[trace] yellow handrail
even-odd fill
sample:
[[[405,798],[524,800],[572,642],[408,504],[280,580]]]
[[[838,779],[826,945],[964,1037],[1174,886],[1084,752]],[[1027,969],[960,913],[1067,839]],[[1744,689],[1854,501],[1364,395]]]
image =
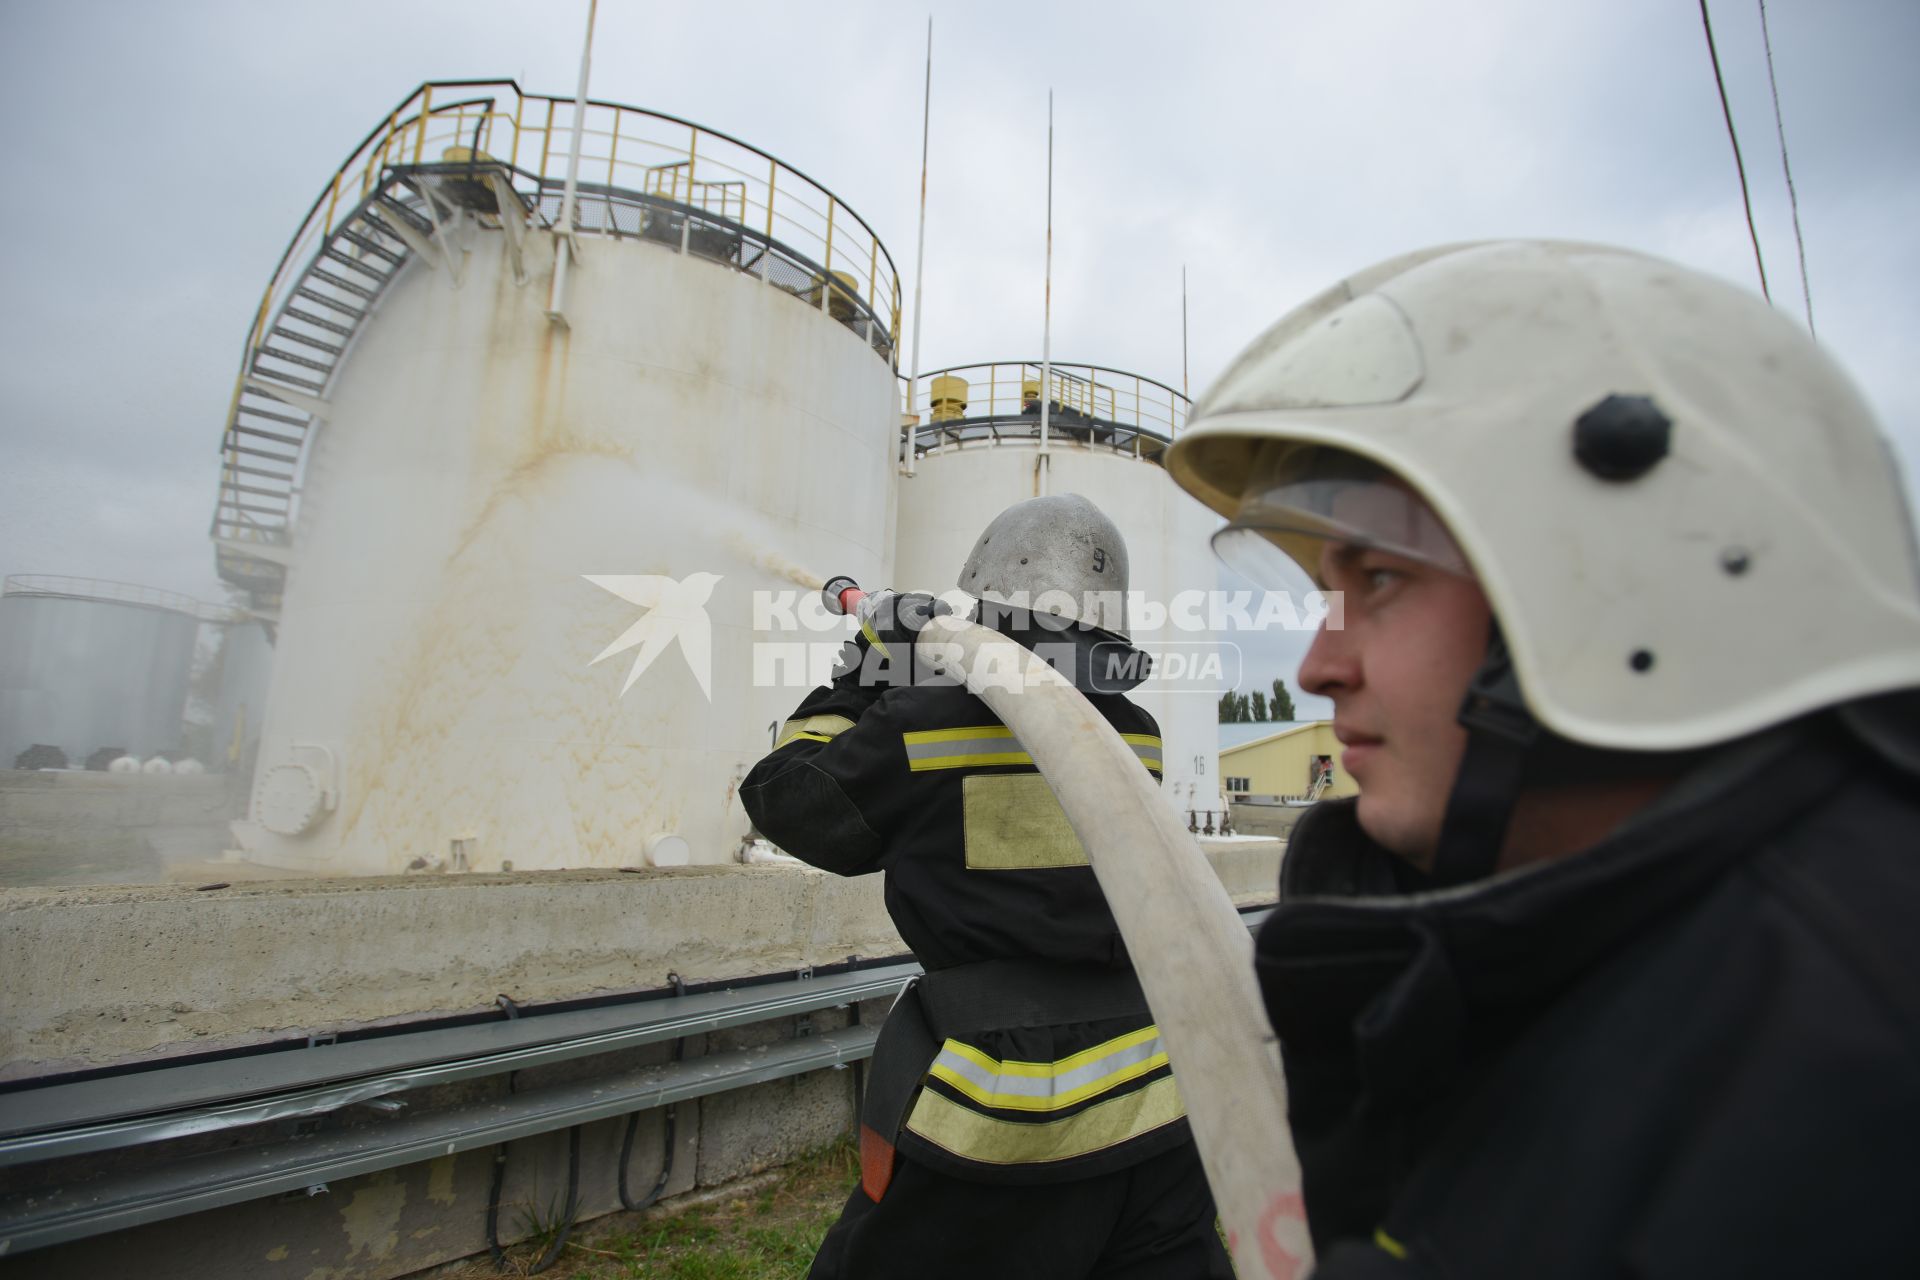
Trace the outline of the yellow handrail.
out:
[[[1056,429],[1070,429],[1077,424],[1074,414],[1128,432],[1164,441],[1173,439],[1184,426],[1189,406],[1187,397],[1168,386],[1133,372],[1054,360],[1046,395],[1056,407]],[[954,377],[966,383],[964,420],[1020,422],[1035,415],[1028,408],[1040,397],[1043,368],[1037,361],[1005,361],[953,367],[924,373],[913,403],[932,402],[932,379]],[[1132,440],[1121,442],[1131,448]]]
[[[888,322],[888,333],[898,333],[900,288],[897,273],[878,238],[828,191],[759,149],[683,120],[622,105],[596,102],[590,106],[610,112],[612,128],[584,130],[593,163],[605,162],[609,186],[645,189],[647,171],[683,162],[688,176],[686,202],[744,223],[758,204],[764,206],[762,233],[804,256],[816,258],[828,279],[843,271],[854,280],[847,292]],[[542,135],[536,177],[557,180],[565,158],[553,151],[554,123],[564,99],[523,94],[510,82],[429,82],[400,103],[331,178],[314,213],[298,234],[265,293],[262,306],[269,316],[292,285],[317,239],[331,233],[341,215],[340,188],[357,176],[362,199],[371,194],[384,168],[393,162],[431,162],[438,138],[446,145],[463,145],[477,121],[495,155],[504,148],[516,170],[524,153],[522,134],[536,130]],[[849,252],[849,238],[868,240],[867,262],[859,265]],[[546,103],[541,125],[527,123],[527,103]],[[511,130],[512,138],[503,148],[493,143],[497,126]],[[455,96],[463,99],[436,109],[435,100]]]

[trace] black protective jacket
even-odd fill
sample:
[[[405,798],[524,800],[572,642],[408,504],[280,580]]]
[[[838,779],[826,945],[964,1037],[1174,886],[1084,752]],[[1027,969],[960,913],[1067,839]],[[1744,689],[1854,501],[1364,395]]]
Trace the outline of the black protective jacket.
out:
[[[1358,830],[1351,801],[1325,802],[1302,819],[1282,873],[1282,903],[1258,936],[1257,966],[1271,1021],[1282,1044],[1310,1224],[1325,1277],[1869,1277],[1920,1274],[1911,1227],[1920,1198],[1920,776],[1864,745],[1830,713],[1718,752],[1639,817],[1584,854],[1435,893]]]
[[[1131,973],[1123,940],[1077,837],[1029,756],[981,700],[951,681],[883,688],[864,686],[856,669],[809,693],[782,728],[775,748],[743,780],[740,799],[757,828],[784,850],[818,867],[844,875],[884,873],[886,906],[902,938],[929,972],[1009,963],[1025,965],[1020,981],[1031,983]],[[945,1038],[899,1140],[899,1152],[935,1169],[978,1181],[1056,1183],[1126,1167],[1192,1139],[1156,1026],[1140,1001],[1138,1014],[1063,1020],[1057,1024],[996,1028]],[[1118,693],[1087,694],[1155,778],[1161,773],[1161,740],[1153,718]]]

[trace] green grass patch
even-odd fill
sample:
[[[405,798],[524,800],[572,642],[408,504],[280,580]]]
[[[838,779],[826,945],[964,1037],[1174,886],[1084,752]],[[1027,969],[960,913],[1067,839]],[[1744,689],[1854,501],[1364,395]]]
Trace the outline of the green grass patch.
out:
[[[646,1221],[632,1229],[606,1234],[593,1231],[590,1243],[569,1242],[558,1259],[541,1277],[557,1280],[792,1280],[803,1275],[858,1177],[858,1157],[850,1138],[803,1157],[779,1171],[777,1180],[745,1196]],[[552,1235],[543,1231],[533,1240],[509,1250],[507,1275],[524,1274]],[[490,1265],[474,1275],[499,1275]],[[450,1280],[467,1280],[465,1271]]]

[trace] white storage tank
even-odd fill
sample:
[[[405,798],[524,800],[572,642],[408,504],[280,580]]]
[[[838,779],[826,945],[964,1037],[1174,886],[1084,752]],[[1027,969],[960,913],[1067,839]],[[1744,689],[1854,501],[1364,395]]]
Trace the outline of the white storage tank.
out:
[[[924,375],[916,387],[915,477],[905,482],[897,525],[894,586],[946,592],[985,525],[1007,505],[1045,492],[1084,494],[1115,521],[1128,543],[1132,590],[1149,608],[1135,615],[1133,639],[1155,656],[1161,673],[1130,695],[1159,720],[1165,744],[1164,794],[1177,810],[1217,808],[1217,733],[1219,684],[1201,668],[1213,653],[1227,682],[1237,679],[1231,653],[1221,654],[1211,633],[1183,628],[1170,616],[1152,626],[1151,608],[1169,609],[1180,593],[1212,592],[1217,577],[1208,541],[1218,519],[1170,482],[1159,463],[1160,454],[1186,422],[1187,397],[1147,377],[1099,366],[1029,361],[958,366]],[[1044,481],[1040,437],[1043,377],[1050,379]]]
[[[588,108],[574,227],[579,250],[560,296],[553,288],[573,104],[472,83],[424,86],[393,111],[326,186],[263,299],[229,425],[215,535],[222,572],[277,618],[276,650],[250,818],[235,829],[250,860],[335,874],[731,861],[748,835],[733,789],[801,693],[755,670],[754,592],[810,590],[830,571],[887,577],[896,483],[898,293],[890,258],[865,224],[825,188],[747,144],[669,117],[598,102]]]

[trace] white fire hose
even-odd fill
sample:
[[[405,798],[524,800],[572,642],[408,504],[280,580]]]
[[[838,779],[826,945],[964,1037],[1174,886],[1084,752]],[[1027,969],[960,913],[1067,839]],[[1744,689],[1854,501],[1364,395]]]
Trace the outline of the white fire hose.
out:
[[[1244,1279],[1295,1280],[1311,1269],[1312,1253],[1300,1190],[1300,1170],[1288,1127],[1284,1076],[1254,977],[1250,936],[1219,880],[1130,747],[1076,688],[1026,648],[980,625],[943,615],[926,623],[915,647],[916,657],[937,672],[958,677],[1008,726],[1048,782],[1080,840],[1125,940],[1175,1072],[1238,1273]]]

